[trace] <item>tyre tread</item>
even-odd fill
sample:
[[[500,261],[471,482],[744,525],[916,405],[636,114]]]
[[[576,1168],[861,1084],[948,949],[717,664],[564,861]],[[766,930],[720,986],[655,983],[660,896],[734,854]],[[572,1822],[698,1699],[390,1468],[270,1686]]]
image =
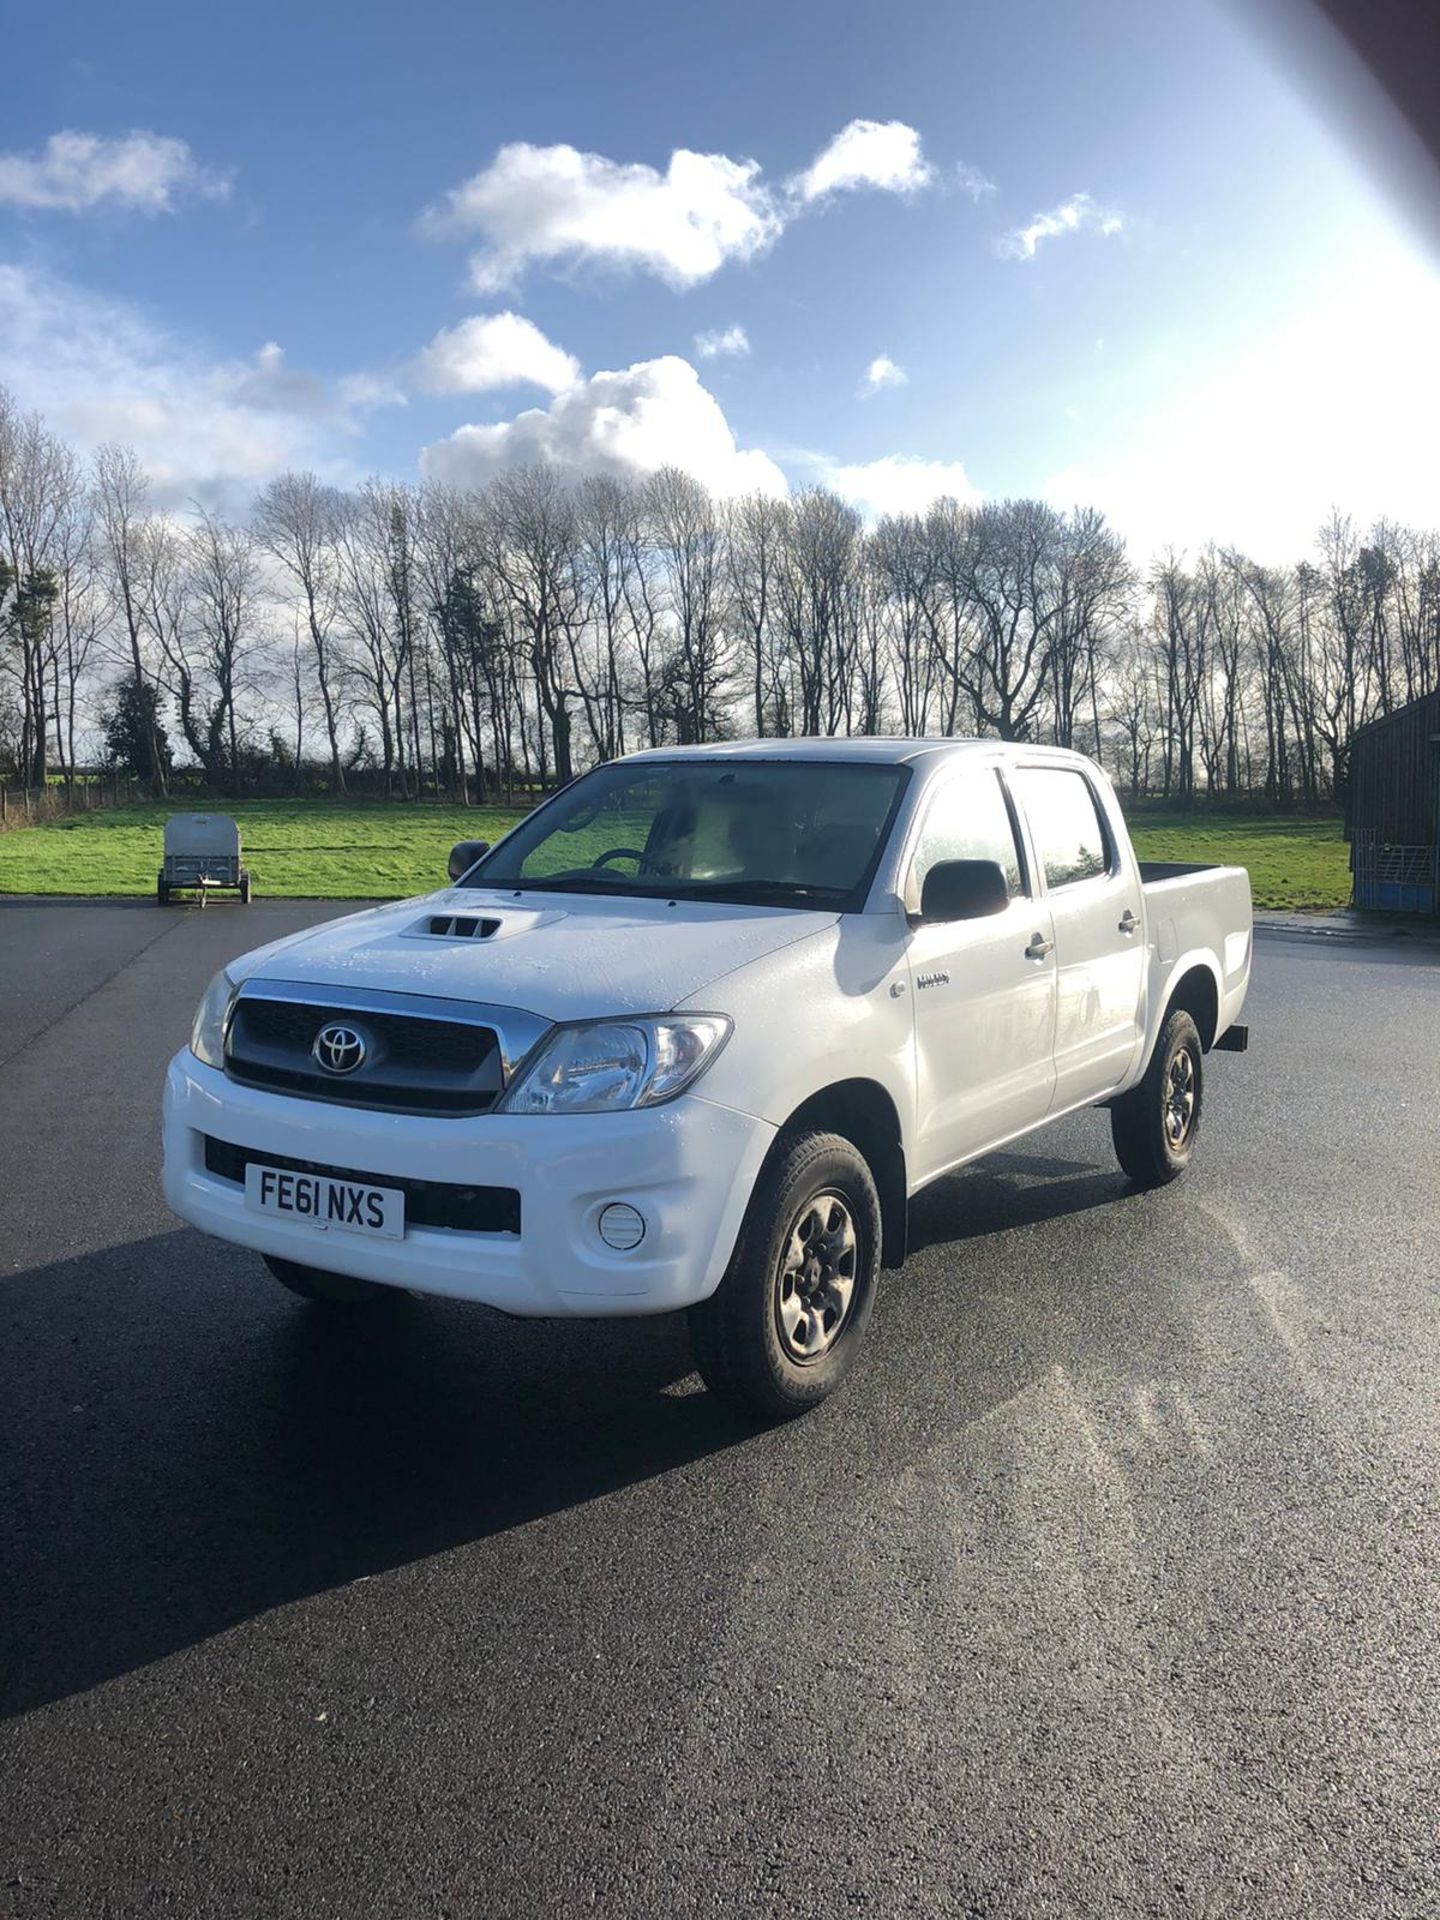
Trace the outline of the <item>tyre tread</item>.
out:
[[[799,1134],[773,1154],[757,1182],[727,1271],[715,1293],[689,1310],[690,1335],[696,1366],[708,1389],[765,1418],[787,1418],[807,1410],[826,1396],[834,1383],[819,1377],[808,1391],[781,1388],[766,1360],[763,1345],[746,1323],[754,1308],[746,1278],[766,1259],[772,1237],[776,1202],[818,1161],[838,1153],[859,1159],[870,1180],[870,1220],[866,1225],[873,1242],[871,1292],[881,1257],[879,1201],[869,1169],[855,1144],[840,1134],[816,1131]]]
[[[1111,1106],[1112,1143],[1120,1166],[1138,1188],[1148,1191],[1180,1178],[1190,1164],[1199,1132],[1203,1109],[1203,1084],[1200,1065],[1202,1051],[1199,1034],[1190,1013],[1182,1008],[1171,1011],[1163,1025],[1145,1073],[1140,1083]],[[1176,1159],[1166,1147],[1161,1114],[1162,1087],[1167,1063],[1181,1037],[1193,1040],[1197,1064],[1196,1111],[1184,1157]]]

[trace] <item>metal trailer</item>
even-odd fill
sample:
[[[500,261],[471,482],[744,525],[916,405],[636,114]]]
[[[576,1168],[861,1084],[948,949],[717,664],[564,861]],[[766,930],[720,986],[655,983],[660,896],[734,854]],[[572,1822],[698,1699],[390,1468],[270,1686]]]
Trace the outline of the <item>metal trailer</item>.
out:
[[[167,820],[164,831],[163,862],[157,877],[157,903],[165,907],[178,892],[199,892],[202,908],[212,891],[233,891],[239,894],[241,904],[248,904],[251,897],[251,875],[242,863],[240,835],[236,820],[222,814],[175,814]]]

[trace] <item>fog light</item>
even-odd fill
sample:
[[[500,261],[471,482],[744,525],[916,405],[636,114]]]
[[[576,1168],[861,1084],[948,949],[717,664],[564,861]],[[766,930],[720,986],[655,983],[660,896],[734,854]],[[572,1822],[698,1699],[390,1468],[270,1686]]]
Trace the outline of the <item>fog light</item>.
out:
[[[645,1220],[636,1208],[626,1203],[610,1203],[602,1210],[598,1222],[598,1231],[605,1244],[615,1251],[631,1251],[640,1244],[645,1234]]]

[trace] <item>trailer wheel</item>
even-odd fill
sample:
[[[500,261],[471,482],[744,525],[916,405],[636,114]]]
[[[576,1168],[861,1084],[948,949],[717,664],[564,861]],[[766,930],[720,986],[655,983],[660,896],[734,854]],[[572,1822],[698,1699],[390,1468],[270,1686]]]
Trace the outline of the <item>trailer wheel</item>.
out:
[[[275,1256],[262,1255],[265,1264],[273,1276],[289,1291],[311,1302],[332,1307],[347,1307],[374,1302],[385,1297],[396,1298],[396,1290],[361,1278],[331,1273]]]
[[[1203,1050],[1198,1030],[1190,1013],[1178,1008],[1167,1018],[1141,1083],[1114,1103],[1111,1109],[1112,1137],[1119,1164],[1139,1188],[1154,1188],[1178,1178],[1190,1164],[1200,1129],[1203,1087]]]
[[[707,1387],[764,1420],[780,1420],[809,1410],[838,1386],[856,1360],[872,1310],[880,1266],[881,1210],[874,1181],[865,1159],[851,1142],[831,1132],[806,1132],[781,1145],[760,1175],[730,1266],[715,1295],[688,1310],[696,1365]]]

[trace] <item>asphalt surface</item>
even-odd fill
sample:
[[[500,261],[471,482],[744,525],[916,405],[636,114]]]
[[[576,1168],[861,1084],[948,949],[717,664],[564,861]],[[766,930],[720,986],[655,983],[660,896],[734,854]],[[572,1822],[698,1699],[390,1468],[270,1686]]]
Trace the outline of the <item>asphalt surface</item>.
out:
[[[1201,1161],[1179,1188],[1137,1197],[1114,1169],[1104,1117],[1086,1114],[941,1185],[917,1205],[917,1252],[883,1290],[864,1367],[819,1413],[779,1431],[750,1432],[698,1389],[676,1321],[554,1325],[406,1298],[336,1330],[269,1280],[257,1260],[178,1227],[159,1200],[156,1115],[162,1068],[214,966],[330,907],[0,904],[0,1911],[7,1915],[633,1916],[1435,1915],[1440,1912],[1440,1509],[1436,1393],[1440,1338],[1440,964],[1400,943],[1261,938],[1248,1055],[1211,1058]]]

